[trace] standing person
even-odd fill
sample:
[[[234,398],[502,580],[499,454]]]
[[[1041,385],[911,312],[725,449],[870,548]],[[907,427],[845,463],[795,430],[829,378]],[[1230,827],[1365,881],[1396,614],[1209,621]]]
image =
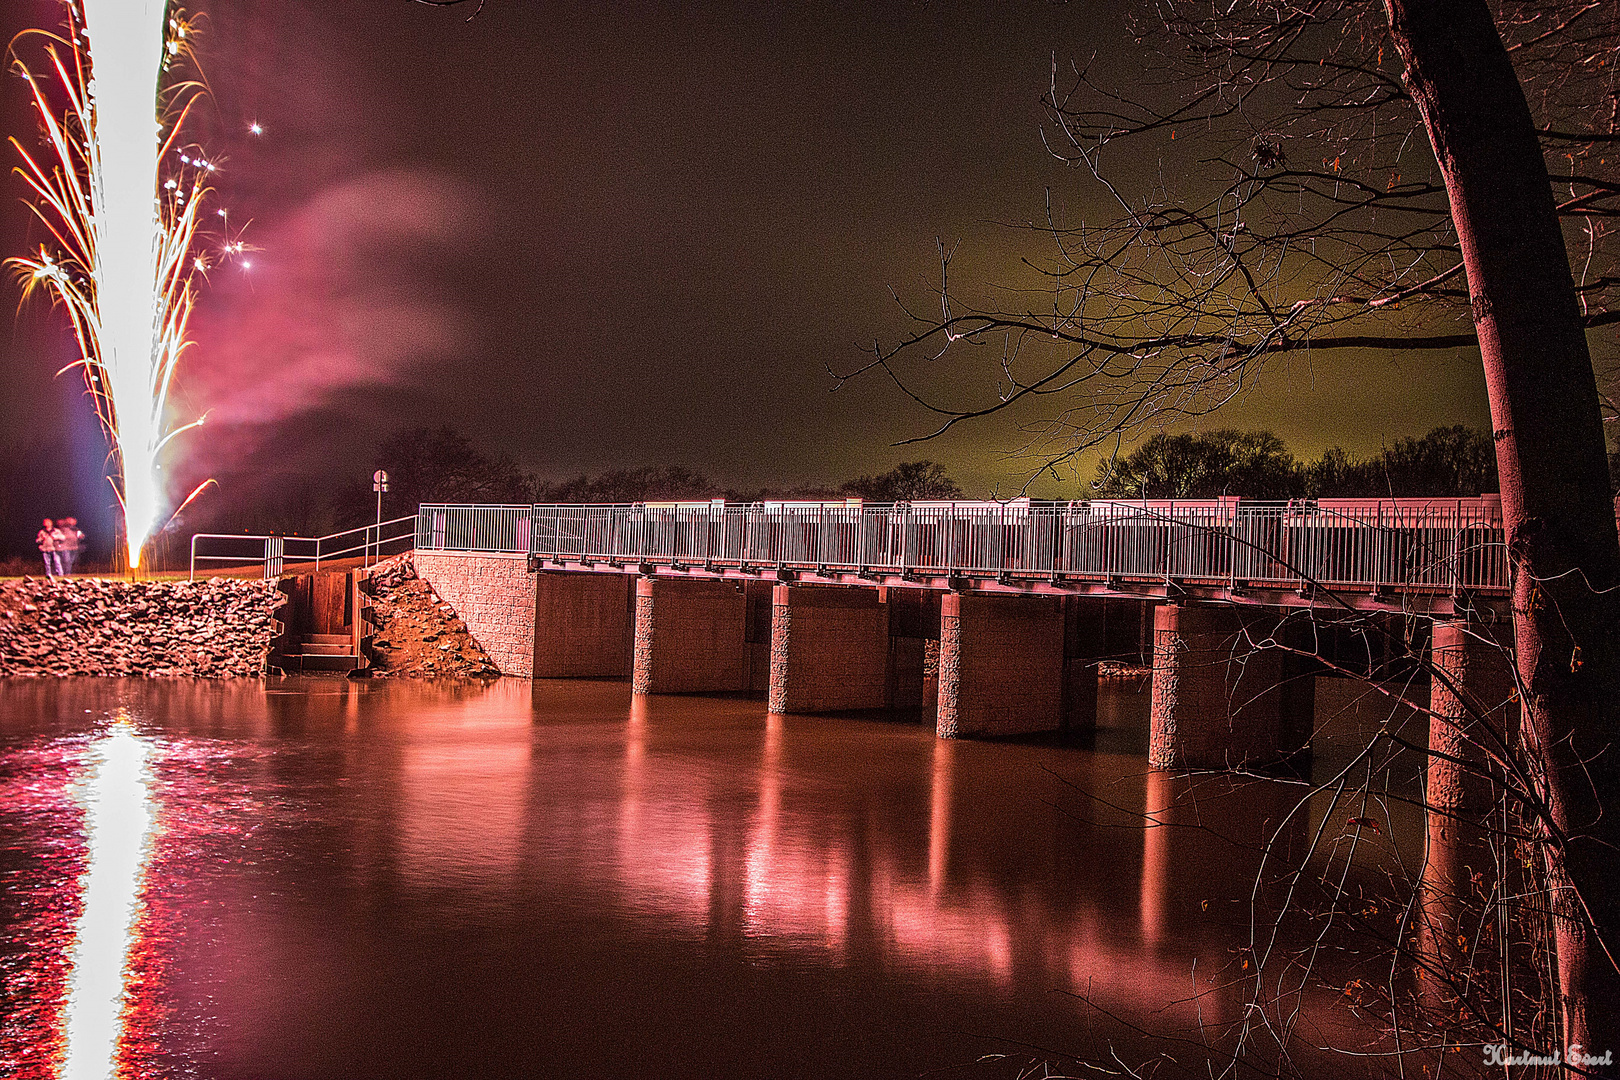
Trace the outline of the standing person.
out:
[[[36,544],[41,554],[45,567],[46,576],[50,578],[61,574],[60,556],[57,547],[59,531],[55,529],[51,519],[44,519],[42,526],[36,537]]]
[[[63,540],[58,546],[59,559],[61,564],[61,572],[65,575],[72,575],[75,571],[75,564],[83,546],[85,535],[78,527],[75,518],[70,517],[58,520],[58,527],[63,535]]]

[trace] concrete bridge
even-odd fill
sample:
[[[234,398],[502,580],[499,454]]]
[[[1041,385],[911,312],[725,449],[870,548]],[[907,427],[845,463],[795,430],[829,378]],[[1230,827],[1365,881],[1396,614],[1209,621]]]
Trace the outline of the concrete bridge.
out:
[[[1248,500],[865,504],[850,502],[677,503],[600,506],[422,506],[417,518],[417,568],[458,611],[505,672],[536,677],[630,677],[637,693],[761,693],[775,714],[931,707],[940,737],[992,736],[1094,725],[1098,659],[1122,652],[1152,655],[1152,764],[1165,767],[1236,767],[1273,763],[1307,747],[1321,645],[1354,618],[1428,645],[1449,679],[1435,680],[1429,704],[1442,716],[1505,715],[1511,692],[1507,571],[1498,498],[1256,503]]]

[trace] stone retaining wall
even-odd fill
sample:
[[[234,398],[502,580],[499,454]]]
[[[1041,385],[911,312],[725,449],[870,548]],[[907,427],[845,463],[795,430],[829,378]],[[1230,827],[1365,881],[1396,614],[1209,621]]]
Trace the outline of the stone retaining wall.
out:
[[[0,583],[0,676],[262,676],[272,633],[273,612],[284,600],[271,583],[218,578],[197,582],[139,581],[76,577],[68,578],[28,578]]]
[[[533,670],[534,625],[537,590],[536,574],[527,571],[527,555],[515,553],[440,552],[417,550],[413,556],[417,575],[430,583],[438,596],[453,607],[475,640],[504,674],[531,678]]]

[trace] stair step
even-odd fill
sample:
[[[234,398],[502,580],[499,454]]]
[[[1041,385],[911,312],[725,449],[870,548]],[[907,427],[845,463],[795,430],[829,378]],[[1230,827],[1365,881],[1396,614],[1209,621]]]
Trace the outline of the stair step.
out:
[[[359,667],[359,659],[352,655],[343,656],[324,654],[303,654],[287,658],[296,662],[299,669],[309,671],[350,671]]]
[[[352,642],[346,640],[340,643],[326,643],[304,642],[301,647],[301,654],[308,655],[354,656]]]
[[[302,636],[302,640],[307,644],[336,645],[349,645],[352,639],[350,634],[307,634]]]

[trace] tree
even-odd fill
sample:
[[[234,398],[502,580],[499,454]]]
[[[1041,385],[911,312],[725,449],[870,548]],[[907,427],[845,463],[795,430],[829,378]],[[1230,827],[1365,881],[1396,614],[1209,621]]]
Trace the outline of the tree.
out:
[[[1224,429],[1200,434],[1155,435],[1122,459],[1099,462],[1093,488],[1100,497],[1167,499],[1206,499],[1229,495],[1258,499],[1286,499],[1301,494],[1302,486],[1296,462],[1279,437],[1269,431],[1247,432]]]
[[[390,474],[391,504],[413,508],[422,503],[445,502],[489,503],[531,503],[538,482],[505,454],[491,457],[476,449],[468,437],[447,426],[436,429],[420,428],[399,431],[385,439],[373,454],[373,469],[384,469]],[[348,501],[369,509],[371,495],[360,491]]]
[[[1398,439],[1372,459],[1356,459],[1340,447],[1329,448],[1319,459],[1303,467],[1301,481],[1307,497],[1470,497],[1498,491],[1494,445],[1489,434],[1458,425],[1435,428],[1422,437]]]
[[[1212,411],[1242,391],[1272,356],[1310,349],[1377,348],[1410,352],[1477,346],[1486,377],[1512,575],[1516,662],[1522,713],[1516,763],[1528,844],[1551,905],[1563,1043],[1620,1050],[1620,884],[1612,874],[1620,847],[1620,654],[1620,563],[1600,407],[1586,331],[1620,322],[1620,277],[1609,225],[1620,212],[1620,169],[1607,162],[1620,138],[1614,59],[1620,44],[1620,6],[1595,0],[1501,0],[1495,16],[1485,0],[1236,0],[1218,5],[1160,0],[1150,31],[1164,47],[1173,100],[1161,105],[1095,84],[1086,68],[1053,85],[1048,100],[1058,151],[1101,183],[1119,214],[1101,225],[1046,224],[1054,250],[1038,264],[1041,304],[1014,310],[976,304],[942,272],[938,315],[849,375],[878,370],[899,382],[938,419],[932,433],[1015,408],[1056,401],[1034,445],[1052,469],[1121,434]],[[1139,199],[1114,172],[1114,144],[1130,137],[1161,155],[1213,163],[1188,196],[1159,188]],[[970,351],[995,353],[983,404],[936,403],[911,366]],[[1579,245],[1578,278],[1567,249]]]
[[[561,503],[622,503],[650,501],[705,500],[720,496],[719,488],[707,477],[681,466],[643,467],[609,470],[596,476],[581,475],[569,481],[541,484],[536,492],[535,501]]]
[[[942,465],[925,459],[901,464],[888,472],[875,476],[862,476],[847,482],[840,489],[842,493],[877,502],[961,499],[964,492],[957,482],[951,479]]]
[[[1456,425],[1436,428],[1421,438],[1405,438],[1398,440],[1381,455],[1382,470],[1391,496],[1450,495],[1467,497],[1497,490],[1498,482],[1494,447],[1488,434]]]

